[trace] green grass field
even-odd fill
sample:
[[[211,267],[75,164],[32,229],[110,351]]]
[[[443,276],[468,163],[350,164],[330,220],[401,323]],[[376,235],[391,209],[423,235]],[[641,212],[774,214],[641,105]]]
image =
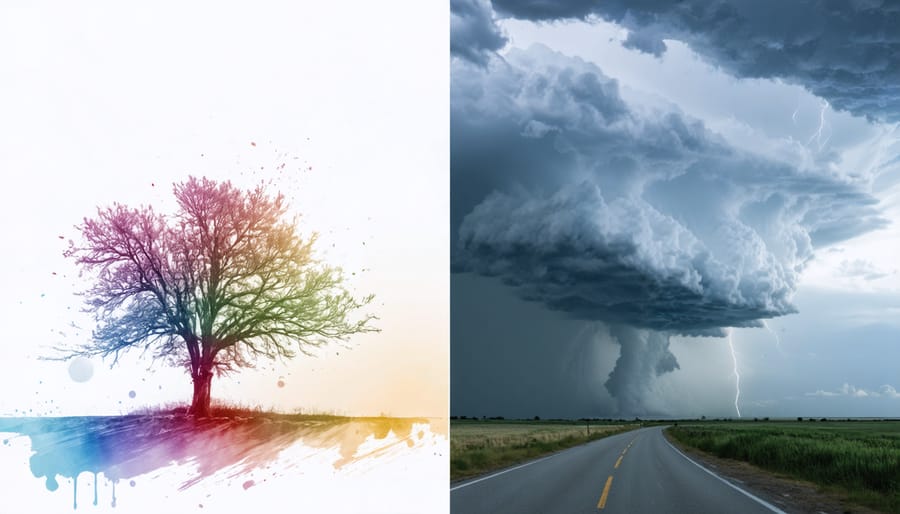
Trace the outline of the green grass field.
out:
[[[827,490],[846,495],[849,500],[884,511],[900,513],[900,421],[822,421],[788,422],[773,422],[682,423],[669,429],[669,433],[680,442],[721,457],[745,461],[767,470],[815,483]]]
[[[635,428],[635,425],[610,424],[596,424],[592,422],[589,426],[584,422],[522,421],[490,420],[486,421],[451,420],[451,481],[484,473],[580,444]]]

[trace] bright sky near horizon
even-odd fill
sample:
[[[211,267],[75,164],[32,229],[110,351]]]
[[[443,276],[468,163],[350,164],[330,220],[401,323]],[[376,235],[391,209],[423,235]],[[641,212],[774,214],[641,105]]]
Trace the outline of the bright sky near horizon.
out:
[[[171,185],[195,174],[250,187],[266,180],[270,191],[283,193],[301,218],[302,230],[319,232],[318,256],[345,269],[351,291],[376,294],[373,306],[381,332],[353,337],[350,350],[332,344],[313,358],[301,356],[288,363],[260,361],[258,368],[213,381],[213,397],[249,406],[357,415],[442,416],[447,415],[449,302],[447,237],[438,227],[448,226],[447,162],[448,154],[446,57],[448,37],[433,27],[445,25],[446,9],[410,1],[389,8],[362,2],[349,12],[337,4],[271,4],[246,7],[168,3],[150,6],[33,4],[24,2],[0,8],[0,45],[10,50],[0,55],[0,168],[5,176],[0,210],[5,229],[0,243],[4,350],[0,368],[0,414],[68,415],[121,413],[136,407],[190,400],[191,385],[185,371],[155,366],[134,351],[110,370],[111,360],[93,359],[93,378],[80,384],[71,379],[65,363],[38,360],[53,345],[88,339],[93,323],[74,294],[89,282],[62,254],[81,219],[114,202],[171,210]],[[422,21],[399,30],[372,21],[401,13]]]

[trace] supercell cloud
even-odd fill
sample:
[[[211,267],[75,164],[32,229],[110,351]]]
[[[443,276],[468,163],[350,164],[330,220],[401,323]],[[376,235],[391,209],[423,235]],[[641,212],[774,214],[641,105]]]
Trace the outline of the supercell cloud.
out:
[[[679,368],[669,348],[670,334],[724,336],[726,327],[760,326],[762,320],[796,312],[792,301],[800,276],[817,249],[883,227],[886,223],[865,181],[836,169],[833,162],[815,162],[802,166],[738,148],[675,106],[626,101],[621,84],[593,64],[557,53],[541,45],[495,53],[506,44],[487,3],[453,2],[453,38],[476,33],[471,40],[452,41],[451,88],[451,229],[453,270],[498,279],[518,296],[572,319],[604,322],[622,351],[605,385],[617,401],[620,414],[640,413],[652,378]],[[576,2],[500,2],[493,4],[499,15],[541,20],[598,15],[629,28],[626,47],[659,56],[667,50],[663,39],[683,39],[697,52],[739,77],[781,77],[801,83],[839,108],[877,118],[871,103],[885,89],[892,67],[863,57],[870,49],[843,50],[847,65],[834,66],[840,36],[861,28],[859,19],[842,25],[824,13],[802,19],[810,25],[788,35],[760,11],[744,12],[724,1],[702,9],[683,1],[677,9],[642,1],[640,9],[622,9],[615,3]],[[867,95],[859,95],[859,80],[874,87]],[[815,51],[801,52],[804,42],[819,41]],[[746,35],[728,44],[722,42],[728,33]],[[878,112],[892,115],[893,98],[880,103],[892,107]],[[869,34],[887,45],[886,32]],[[882,48],[881,59],[896,59]],[[842,30],[823,39],[824,30]]]
[[[451,54],[464,58],[474,63],[485,65],[489,60],[491,53],[503,47],[506,43],[506,39],[494,23],[492,15],[490,0],[451,0]]]
[[[719,334],[722,327],[759,326],[758,320],[794,312],[791,296],[815,246],[839,241],[883,225],[871,196],[824,170],[802,170],[732,148],[698,121],[681,114],[628,107],[619,95],[618,84],[593,65],[536,46],[527,51],[512,50],[502,63],[487,71],[470,67],[454,70],[453,136],[494,141],[489,151],[475,143],[454,147],[454,195],[459,192],[455,269],[499,278],[522,296],[572,317],[686,334]],[[504,156],[544,150],[524,166]]]

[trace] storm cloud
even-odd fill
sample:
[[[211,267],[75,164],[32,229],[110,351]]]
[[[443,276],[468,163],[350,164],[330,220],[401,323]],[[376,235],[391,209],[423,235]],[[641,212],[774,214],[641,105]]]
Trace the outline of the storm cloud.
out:
[[[812,256],[814,246],[833,243],[883,225],[874,198],[825,170],[803,170],[733,149],[699,122],[677,112],[644,111],[627,105],[620,96],[617,82],[604,76],[596,66],[536,46],[528,51],[512,51],[489,72],[459,69],[454,79],[454,128],[464,143],[478,130],[486,132],[476,139],[493,141],[491,148],[459,145],[453,150],[454,206],[458,223],[454,264],[457,270],[498,277],[525,298],[575,317],[686,334],[715,334],[720,327],[758,326],[758,320],[794,312],[790,299],[803,267]],[[522,151],[535,154],[523,163],[505,157]]]
[[[505,45],[507,40],[493,20],[491,5],[489,0],[451,0],[451,54],[478,64],[485,65],[489,59],[491,54]]]
[[[900,122],[900,30],[900,5],[880,0],[856,0],[844,2],[821,0],[803,0],[795,2],[722,0],[711,1],[691,0],[676,2],[653,0],[636,2],[625,0],[594,2],[579,0],[548,2],[537,0],[494,0],[493,7],[502,16],[537,21],[565,19],[588,19],[594,15],[629,29],[625,46],[657,55],[665,51],[665,39],[682,41],[707,60],[740,78],[777,78],[803,86],[838,109],[880,120]]]
[[[527,50],[513,49],[502,55],[488,55],[485,61],[453,60],[451,84],[451,230],[453,271],[497,278],[518,296],[572,319],[605,322],[611,338],[621,346],[619,359],[606,384],[621,413],[639,413],[641,401],[654,377],[679,368],[676,358],[667,348],[672,334],[724,336],[726,327],[761,326],[761,320],[796,312],[792,301],[801,273],[818,248],[885,226],[875,199],[859,184],[829,166],[798,166],[736,148],[695,119],[676,110],[625,102],[618,82],[606,76],[597,66],[536,45]]]

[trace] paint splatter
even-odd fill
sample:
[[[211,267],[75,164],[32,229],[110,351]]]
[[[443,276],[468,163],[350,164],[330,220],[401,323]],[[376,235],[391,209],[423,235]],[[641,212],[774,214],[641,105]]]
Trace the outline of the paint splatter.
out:
[[[246,490],[255,485],[255,482],[252,480],[248,480],[243,483],[243,489]]]
[[[71,359],[68,368],[68,372],[71,379],[76,382],[81,383],[86,382],[92,378],[94,370],[93,369],[93,363],[88,359],[82,356],[78,356]]]

